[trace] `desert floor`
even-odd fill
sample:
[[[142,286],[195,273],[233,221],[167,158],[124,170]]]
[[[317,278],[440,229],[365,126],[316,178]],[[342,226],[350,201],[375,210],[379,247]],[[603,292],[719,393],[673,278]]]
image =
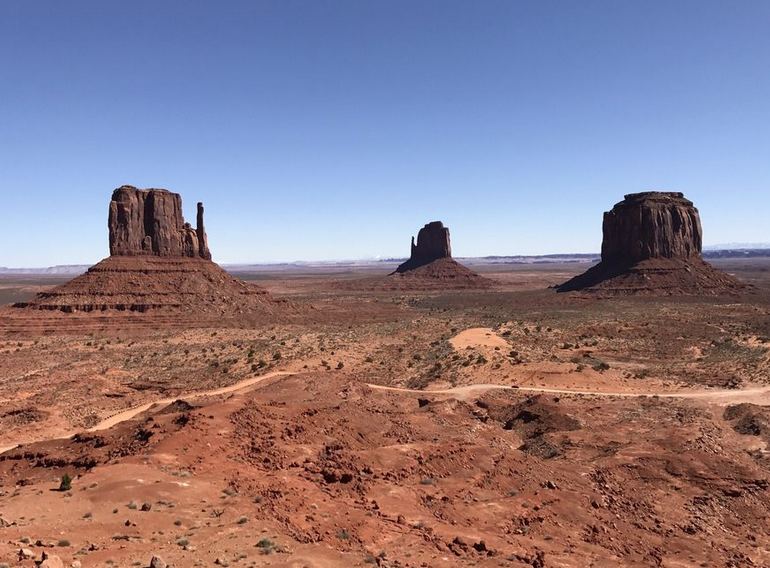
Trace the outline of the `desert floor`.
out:
[[[486,291],[357,291],[349,282],[381,276],[371,270],[286,270],[242,275],[297,307],[284,316],[196,321],[195,315],[22,313],[8,306],[0,310],[0,564],[29,567],[45,553],[60,557],[66,566],[148,566],[154,554],[173,566],[401,567],[468,566],[596,567],[629,566],[705,567],[770,565],[770,259],[719,261],[717,265],[753,285],[743,295],[725,297],[590,299],[548,289],[584,269],[585,264],[488,266],[477,268],[497,285]],[[0,303],[20,301],[64,279],[17,276],[0,281]],[[58,490],[64,474],[73,478],[69,490]],[[19,561],[22,548],[34,556]]]

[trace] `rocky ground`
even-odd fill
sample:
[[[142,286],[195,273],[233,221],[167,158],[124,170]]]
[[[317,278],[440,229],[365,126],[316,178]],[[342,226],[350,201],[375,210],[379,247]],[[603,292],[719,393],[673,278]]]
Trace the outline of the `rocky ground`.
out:
[[[764,566],[770,564],[770,482],[766,444],[770,434],[770,287],[765,266],[731,270],[755,284],[746,294],[728,297],[587,299],[545,289],[569,275],[570,268],[505,269],[482,274],[496,282],[494,289],[470,291],[359,291],[336,284],[336,278],[291,274],[258,282],[276,297],[314,306],[297,317],[257,323],[235,318],[201,326],[139,314],[118,317],[38,314],[25,319],[5,311],[0,319],[0,448],[23,444],[0,455],[0,565],[31,566],[45,554],[67,566],[149,566],[153,555],[172,566]]]

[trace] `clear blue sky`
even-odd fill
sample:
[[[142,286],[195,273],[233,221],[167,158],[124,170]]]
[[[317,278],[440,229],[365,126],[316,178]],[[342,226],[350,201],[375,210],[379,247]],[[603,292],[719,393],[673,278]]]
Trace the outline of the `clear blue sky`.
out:
[[[452,1],[448,0],[163,1],[1,0],[0,19],[0,266],[31,266],[94,262],[107,255],[106,215],[111,189],[123,184],[166,188],[182,193],[189,220],[199,199],[206,203],[209,238],[216,261],[226,262],[407,256],[410,236],[429,220],[442,219],[451,229],[456,256],[598,251],[601,241],[601,214],[627,193],[649,189],[681,190],[697,203],[702,215],[706,243],[770,241],[770,4],[765,0]]]

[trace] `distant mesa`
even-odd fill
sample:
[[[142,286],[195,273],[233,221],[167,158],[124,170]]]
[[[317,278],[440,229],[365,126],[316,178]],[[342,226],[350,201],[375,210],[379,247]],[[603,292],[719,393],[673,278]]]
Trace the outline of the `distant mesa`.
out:
[[[740,282],[705,262],[702,257],[702,232],[699,214],[693,203],[677,192],[656,192],[652,191],[626,195],[624,200],[616,204],[611,211],[604,213],[601,261],[584,273],[557,287],[559,292],[580,291],[601,295],[658,294],[666,295],[717,294],[736,291],[744,287]]]
[[[15,307],[68,312],[91,312],[108,311],[145,312],[152,310],[190,311],[197,315],[271,312],[283,302],[274,299],[262,289],[233,277],[212,261],[204,225],[204,207],[198,203],[195,229],[183,219],[181,195],[162,189],[140,189],[125,185],[114,190],[109,206],[108,221],[110,256],[92,267],[87,272],[60,286],[39,294],[29,302],[15,304]]]

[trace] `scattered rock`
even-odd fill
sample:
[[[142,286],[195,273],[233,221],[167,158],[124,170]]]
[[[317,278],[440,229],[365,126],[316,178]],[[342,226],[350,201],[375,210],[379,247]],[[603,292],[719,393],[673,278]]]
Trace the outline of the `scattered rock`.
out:
[[[149,568],[167,568],[167,564],[160,556],[154,555],[151,559],[149,566]]]
[[[733,423],[733,429],[740,434],[760,437],[770,443],[770,407],[762,406],[749,403],[742,403],[726,407],[723,415],[724,419]]]

